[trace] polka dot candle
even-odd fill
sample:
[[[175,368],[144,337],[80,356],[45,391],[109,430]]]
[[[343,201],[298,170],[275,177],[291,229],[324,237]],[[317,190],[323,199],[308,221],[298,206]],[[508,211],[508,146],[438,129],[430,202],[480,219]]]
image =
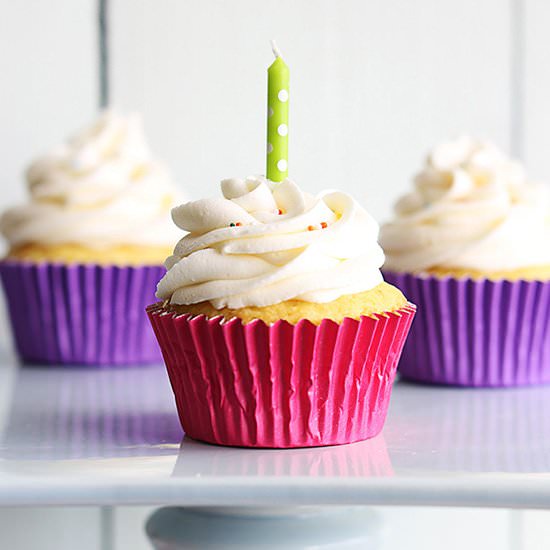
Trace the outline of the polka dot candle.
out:
[[[267,178],[275,182],[283,181],[288,176],[288,124],[289,102],[289,68],[283,60],[279,51],[274,42],[272,42],[273,52],[276,58],[272,65],[268,69],[268,107],[267,130],[267,159],[266,174]]]

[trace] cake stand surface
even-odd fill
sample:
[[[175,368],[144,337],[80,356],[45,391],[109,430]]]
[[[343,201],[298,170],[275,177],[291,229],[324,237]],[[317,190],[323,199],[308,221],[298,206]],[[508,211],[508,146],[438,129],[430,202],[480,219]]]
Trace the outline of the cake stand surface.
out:
[[[154,513],[148,524],[148,533],[157,548],[187,548],[179,535],[166,527],[172,522],[204,526],[203,535],[213,525],[240,525],[251,532],[292,532],[297,517],[302,525],[346,525],[346,536],[360,525],[367,526],[364,540],[355,539],[326,548],[376,547],[377,521],[367,506],[378,505],[499,507],[504,508],[550,508],[550,387],[480,390],[433,387],[396,382],[388,419],[381,435],[368,441],[347,446],[288,450],[256,450],[216,447],[184,438],[177,418],[172,394],[163,366],[109,369],[20,367],[9,351],[0,352],[0,506],[83,505],[115,506],[140,504],[169,506]],[[356,508],[342,516],[343,506]],[[320,547],[305,542],[301,548]],[[213,541],[211,548],[226,548]]]

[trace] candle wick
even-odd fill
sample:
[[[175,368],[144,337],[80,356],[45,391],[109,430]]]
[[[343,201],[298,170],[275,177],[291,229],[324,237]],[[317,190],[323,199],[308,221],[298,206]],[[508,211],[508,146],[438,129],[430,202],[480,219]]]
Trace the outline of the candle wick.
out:
[[[279,49],[274,39],[273,38],[270,42],[274,56],[277,58],[282,57],[281,51]]]

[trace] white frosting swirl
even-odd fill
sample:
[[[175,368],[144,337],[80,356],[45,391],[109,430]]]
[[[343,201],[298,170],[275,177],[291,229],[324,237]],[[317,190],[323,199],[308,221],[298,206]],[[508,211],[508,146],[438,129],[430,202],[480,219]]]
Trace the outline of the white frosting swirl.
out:
[[[28,243],[53,244],[76,243],[99,248],[115,245],[136,245],[169,246],[177,237],[170,219],[170,210],[181,198],[166,168],[153,158],[145,140],[140,116],[134,114],[126,118],[109,111],[103,113],[95,124],[33,163],[26,172],[32,202],[7,211],[0,220],[0,229],[12,247]]]
[[[167,273],[158,285],[157,296],[174,304],[191,304],[208,301],[217,309],[225,307],[235,309],[250,306],[266,306],[292,299],[314,302],[329,302],[341,296],[371,289],[382,282],[380,268],[385,258],[377,242],[378,226],[372,217],[346,193],[326,191],[315,197],[303,192],[289,179],[277,184],[257,177],[244,180],[232,179],[223,181],[221,185],[224,198],[205,199],[181,205],[172,211],[173,221],[182,229],[190,232],[176,246],[173,255],[166,260]]]
[[[547,185],[528,182],[521,164],[508,158],[492,144],[462,137],[453,142],[445,143],[435,148],[428,157],[425,167],[414,179],[415,191],[400,199],[395,206],[395,219],[382,227],[380,241],[386,255],[385,267],[398,271],[417,272],[434,267],[455,268],[489,271],[511,270],[550,264],[550,189]]]

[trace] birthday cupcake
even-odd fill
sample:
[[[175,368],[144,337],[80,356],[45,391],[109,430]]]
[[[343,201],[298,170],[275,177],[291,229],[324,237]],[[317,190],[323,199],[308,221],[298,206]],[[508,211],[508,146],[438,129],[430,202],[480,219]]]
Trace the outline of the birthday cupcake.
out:
[[[8,241],[9,251],[0,265],[0,273],[6,295],[17,350],[24,361],[36,363],[83,364],[122,364],[156,362],[160,357],[157,344],[142,316],[143,309],[152,299],[156,282],[164,272],[162,264],[176,234],[170,220],[170,210],[179,198],[166,167],[154,159],[145,141],[140,118],[136,115],[125,117],[106,111],[95,124],[33,163],[27,171],[27,180],[31,198],[30,202],[7,211],[0,219],[0,230]]]
[[[378,225],[355,200],[343,192],[324,192],[315,197],[303,192],[288,179],[278,184],[259,177],[221,182],[223,197],[186,203],[171,211],[175,224],[186,233],[166,262],[167,272],[158,285],[157,295],[161,302],[149,307],[148,313],[164,355],[183,429],[192,438],[224,445],[255,447],[297,447],[342,444],[374,437],[382,428],[400,353],[414,314],[414,308],[396,288],[384,282],[379,269],[385,259],[377,241]]]
[[[401,289],[419,306],[420,313],[407,344],[399,371],[405,378],[432,383],[471,386],[513,386],[550,382],[550,189],[547,185],[529,182],[521,165],[507,157],[492,144],[463,137],[455,141],[440,145],[431,152],[423,169],[414,179],[414,190],[396,203],[394,219],[382,227],[381,243],[386,255],[385,278]]]

